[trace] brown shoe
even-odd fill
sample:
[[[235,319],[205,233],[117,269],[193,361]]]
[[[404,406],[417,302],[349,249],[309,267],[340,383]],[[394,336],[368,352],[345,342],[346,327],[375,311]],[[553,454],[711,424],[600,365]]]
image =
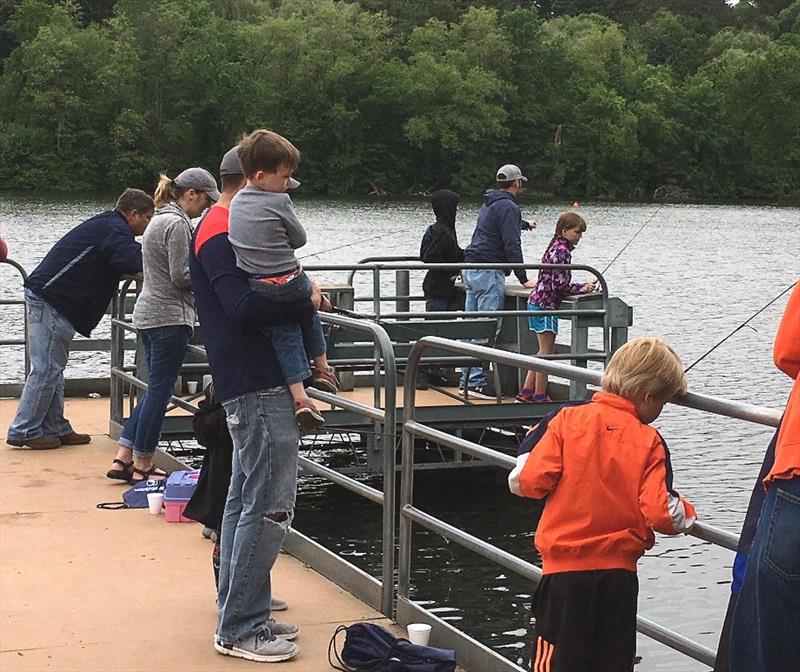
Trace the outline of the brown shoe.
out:
[[[83,445],[91,442],[91,436],[87,434],[80,434],[73,431],[68,434],[58,437],[62,445]]]
[[[315,367],[312,376],[311,387],[333,394],[339,391],[339,383],[331,368],[323,369]]]
[[[324,419],[314,404],[310,399],[303,400],[294,402],[294,411],[296,420],[302,432],[312,431],[321,428],[325,423]]]
[[[42,436],[36,438],[15,440],[17,439],[7,439],[8,444],[17,448],[27,448],[37,450],[52,449],[57,448],[62,444],[59,438],[55,436]]]

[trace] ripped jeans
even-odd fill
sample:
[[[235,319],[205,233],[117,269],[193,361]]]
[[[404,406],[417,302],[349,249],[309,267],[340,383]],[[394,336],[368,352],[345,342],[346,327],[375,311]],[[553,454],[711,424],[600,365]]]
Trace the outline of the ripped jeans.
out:
[[[219,585],[218,592],[220,612],[217,634],[224,643],[238,642],[261,630],[270,616],[271,587],[270,574],[293,516],[297,484],[299,432],[294,416],[293,401],[286,387],[277,387],[246,394],[223,402],[233,443],[232,476],[222,523]]]

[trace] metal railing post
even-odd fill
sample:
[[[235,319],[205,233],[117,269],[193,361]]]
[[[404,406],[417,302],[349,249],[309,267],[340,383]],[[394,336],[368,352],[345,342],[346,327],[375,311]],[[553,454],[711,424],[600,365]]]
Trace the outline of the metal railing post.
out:
[[[408,297],[410,297],[410,270],[395,270],[395,292],[396,298],[395,302],[396,312],[408,312],[410,309],[410,301]]]

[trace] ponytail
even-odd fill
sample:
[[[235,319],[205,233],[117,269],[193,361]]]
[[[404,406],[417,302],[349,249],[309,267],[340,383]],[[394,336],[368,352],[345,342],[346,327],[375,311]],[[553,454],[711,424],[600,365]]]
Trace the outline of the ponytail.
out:
[[[541,263],[548,263],[547,260],[548,255],[550,250],[556,241],[557,239],[557,235],[554,235],[548,245],[542,257]]]
[[[159,181],[155,190],[153,199],[157,208],[163,207],[169,203],[175,201],[184,193],[185,189],[177,186],[173,179],[162,173],[159,177]]]

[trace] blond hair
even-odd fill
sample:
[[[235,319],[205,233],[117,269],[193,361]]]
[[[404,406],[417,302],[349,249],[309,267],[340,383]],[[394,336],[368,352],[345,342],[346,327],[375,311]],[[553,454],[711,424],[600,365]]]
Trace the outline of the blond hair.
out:
[[[162,173],[159,177],[159,181],[155,189],[153,199],[156,207],[160,208],[176,200],[187,190],[176,185],[173,179]]]
[[[627,342],[615,352],[604,372],[601,383],[603,389],[632,401],[642,400],[647,396],[659,401],[664,401],[687,392],[688,384],[681,360],[675,350],[659,337],[640,337]]]
[[[259,171],[270,173],[275,173],[284,165],[295,171],[300,161],[300,151],[288,140],[279,134],[267,129],[259,129],[242,138],[237,147],[237,152],[244,173],[249,179]]]

